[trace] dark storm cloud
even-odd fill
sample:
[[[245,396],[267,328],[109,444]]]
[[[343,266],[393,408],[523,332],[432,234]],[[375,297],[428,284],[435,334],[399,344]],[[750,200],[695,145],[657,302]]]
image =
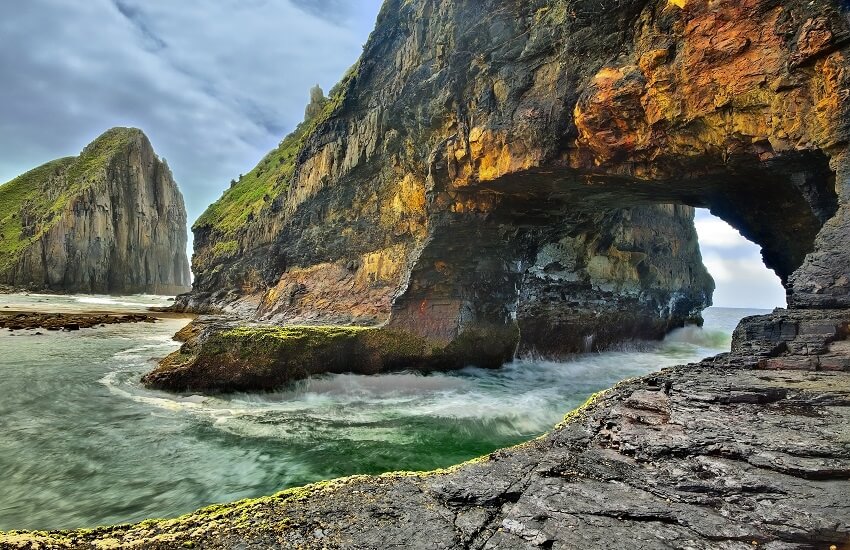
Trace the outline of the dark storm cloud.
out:
[[[246,172],[302,118],[310,87],[318,82],[328,90],[355,60],[372,26],[380,1],[344,2],[337,0],[181,0],[29,0],[18,2],[0,2],[0,166],[0,183],[50,159],[74,154],[105,129],[119,125],[140,127],[149,135],[157,151],[168,160],[187,199],[190,218],[195,219],[209,203],[217,198],[233,176]]]

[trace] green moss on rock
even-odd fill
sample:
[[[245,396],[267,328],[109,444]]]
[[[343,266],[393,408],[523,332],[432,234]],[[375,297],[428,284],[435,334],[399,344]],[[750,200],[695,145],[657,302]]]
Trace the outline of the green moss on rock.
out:
[[[26,234],[22,223],[27,210],[31,209],[34,217],[43,224],[47,222],[46,215],[54,209],[43,191],[46,183],[62,175],[74,160],[72,156],[47,163],[14,179],[0,187],[0,267],[7,265],[25,248],[35,240],[36,234]]]
[[[60,215],[67,205],[88,188],[105,177],[105,172],[111,160],[133,140],[142,135],[140,130],[132,128],[114,128],[104,133],[82,151],[78,157],[68,157],[49,162],[22,175],[0,186],[0,269],[7,268],[16,262],[21,252],[41,237],[60,219]]]
[[[157,369],[144,377],[143,382],[151,387],[172,391],[228,392],[241,391],[269,391],[315,375],[348,373],[369,374],[406,370],[425,372],[452,369],[474,364],[485,367],[498,367],[511,357],[518,339],[515,328],[465,333],[449,344],[435,342],[408,332],[387,327],[325,326],[258,326],[254,325],[224,330],[213,329],[190,340],[178,351],[166,358]]]

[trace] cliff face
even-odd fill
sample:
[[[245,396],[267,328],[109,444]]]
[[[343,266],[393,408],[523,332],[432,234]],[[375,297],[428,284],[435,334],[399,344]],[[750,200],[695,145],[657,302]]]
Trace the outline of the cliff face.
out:
[[[324,102],[310,109],[311,117],[196,223],[195,288],[179,305],[198,311],[225,308],[254,320],[279,323],[380,324],[426,338],[437,348],[463,341],[492,352],[494,362],[520,349],[554,354],[602,347],[632,336],[651,337],[696,316],[710,301],[711,283],[702,266],[695,243],[690,207],[708,207],[762,247],[765,262],[786,282],[792,307],[843,307],[850,298],[850,263],[847,258],[849,161],[846,153],[850,76],[844,68],[849,18],[830,2],[613,0],[607,1],[456,2],[388,0],[361,59]]]
[[[0,187],[0,282],[15,287],[66,292],[179,294],[190,287],[190,275],[186,252],[186,214],[182,197],[167,165],[156,156],[146,136],[137,129],[115,128],[107,132],[85,148],[79,157],[60,159],[33,170]]]
[[[474,330],[496,328],[510,335],[518,325],[524,349],[548,353],[579,351],[635,336],[654,337],[698,315],[710,302],[712,284],[700,262],[689,206],[706,206],[707,200],[683,200],[687,185],[633,186],[637,174],[598,168],[577,127],[576,107],[603,66],[620,58],[623,45],[633,43],[636,20],[653,17],[644,3],[621,3],[599,19],[591,3],[391,2],[386,3],[363,57],[318,109],[313,105],[303,126],[227,192],[196,224],[195,288],[181,305],[195,312],[231,308],[253,319],[278,323],[389,324],[444,344]],[[666,19],[685,19],[688,14],[674,6],[662,6]],[[718,184],[710,183],[694,193],[716,194]]]

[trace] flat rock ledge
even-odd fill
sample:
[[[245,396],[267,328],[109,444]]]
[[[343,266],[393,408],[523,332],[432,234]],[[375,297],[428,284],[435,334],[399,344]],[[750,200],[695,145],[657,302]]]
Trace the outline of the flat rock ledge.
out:
[[[68,532],[12,532],[0,535],[0,548],[28,549],[183,548],[242,550],[273,548],[566,549],[623,548],[741,549],[758,547],[776,550],[850,548],[850,371],[834,367],[847,328],[844,312],[817,314],[777,314],[745,321],[735,338],[763,336],[762,346],[748,347],[736,340],[731,354],[699,364],[674,368],[619,384],[572,413],[553,432],[528,443],[447,470],[425,473],[395,473],[377,477],[358,476],[285,491],[270,497],[211,507],[177,519],[148,521],[138,524]],[[808,341],[807,358],[817,357],[813,344],[820,340],[834,370],[802,370],[803,360],[793,356],[795,342]],[[789,343],[770,347],[768,340],[782,337]],[[785,332],[770,329],[779,321]]]
[[[105,325],[131,323],[153,323],[157,321],[154,317],[143,314],[81,314],[43,313],[12,313],[10,314],[0,314],[0,327],[11,331],[43,329],[51,331],[74,331],[86,328],[95,328]]]

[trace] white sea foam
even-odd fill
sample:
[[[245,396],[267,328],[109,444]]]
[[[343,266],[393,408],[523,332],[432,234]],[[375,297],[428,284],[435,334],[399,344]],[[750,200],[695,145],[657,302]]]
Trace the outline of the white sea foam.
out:
[[[116,354],[116,363],[124,363],[123,373],[112,373],[101,380],[107,387],[125,397],[163,410],[186,413],[208,419],[216,429],[241,436],[288,439],[301,438],[343,437],[353,440],[406,442],[410,436],[398,423],[414,423],[427,420],[462,424],[467,428],[477,423],[504,435],[532,434],[550,429],[570,405],[579,404],[588,394],[613,385],[619,381],[728,350],[733,320],[709,319],[712,328],[687,327],[674,331],[662,342],[637,342],[628,349],[580,355],[563,362],[523,359],[496,370],[469,368],[453,373],[400,373],[366,376],[348,374],[317,377],[296,384],[288,389],[273,393],[220,396],[178,396],[146,390],[138,382],[139,374],[150,367],[141,358],[174,345],[170,340],[153,342]]]

